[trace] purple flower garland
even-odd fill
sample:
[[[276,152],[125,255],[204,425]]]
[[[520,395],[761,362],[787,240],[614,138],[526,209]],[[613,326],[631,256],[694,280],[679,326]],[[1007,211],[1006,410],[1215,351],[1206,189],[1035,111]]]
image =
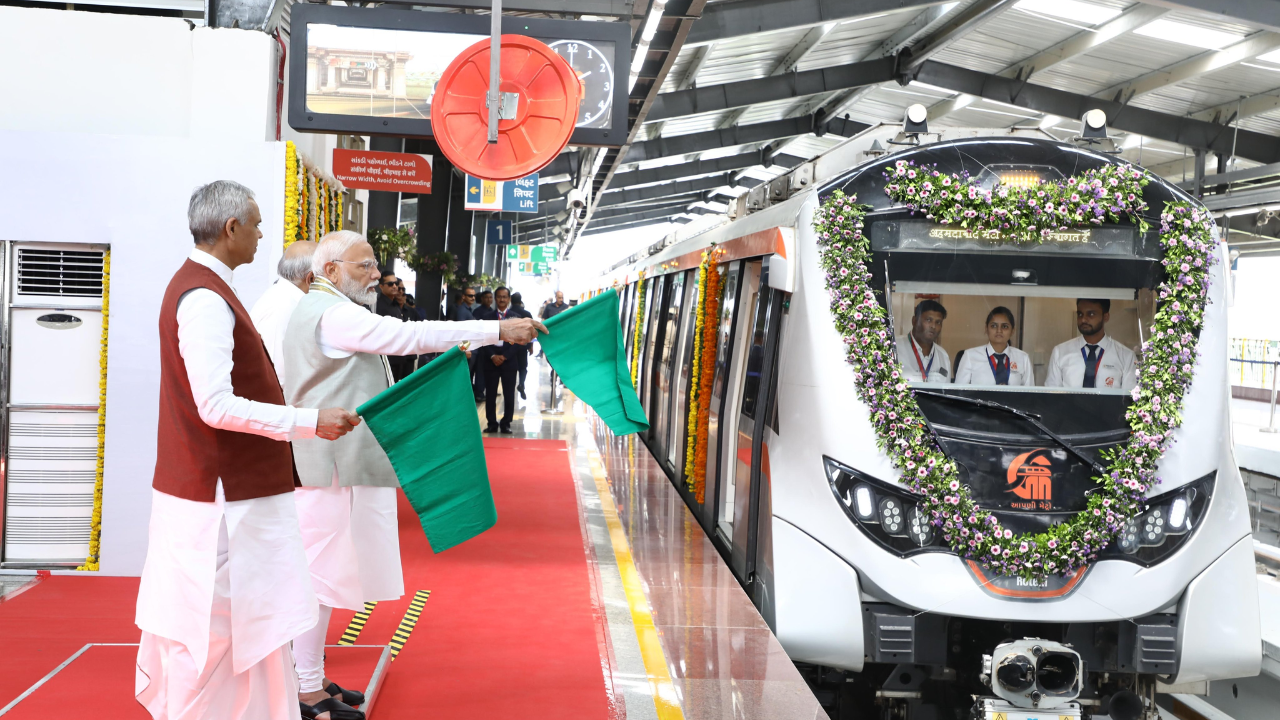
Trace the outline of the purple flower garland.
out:
[[[858,393],[867,407],[881,447],[902,474],[901,483],[921,497],[921,506],[953,551],[995,573],[1038,580],[1050,575],[1071,573],[1093,561],[1128,523],[1145,511],[1147,490],[1158,482],[1154,468],[1181,422],[1181,402],[1191,382],[1198,336],[1208,298],[1208,271],[1213,262],[1212,222],[1206,211],[1189,203],[1168,203],[1161,216],[1160,242],[1164,249],[1165,279],[1157,289],[1158,301],[1151,337],[1142,345],[1134,401],[1126,413],[1132,432],[1129,442],[1103,454],[1107,469],[1082,513],[1043,532],[1016,535],[973,501],[968,487],[960,482],[956,464],[936,444],[904,376],[885,314],[871,287],[869,239],[863,234],[864,208],[838,190],[816,210],[812,224],[819,237],[820,263],[826,273],[832,315],[844,340]],[[1110,165],[1064,181],[1026,188],[1000,186],[986,191],[963,176],[947,175],[900,160],[887,172],[889,197],[931,220],[977,231],[998,230],[1002,239],[1018,243],[1041,242],[1050,232],[1131,219],[1144,234],[1142,189],[1150,179],[1138,168]]]

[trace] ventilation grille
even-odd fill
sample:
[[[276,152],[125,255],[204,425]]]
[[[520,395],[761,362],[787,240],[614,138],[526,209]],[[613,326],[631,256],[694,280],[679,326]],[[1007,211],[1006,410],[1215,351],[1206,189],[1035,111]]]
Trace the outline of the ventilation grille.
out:
[[[89,542],[91,518],[20,517],[8,519],[5,530],[7,543],[54,544],[83,544]]]
[[[92,425],[60,425],[25,423],[15,423],[10,424],[10,436],[39,437],[97,437],[97,427]]]
[[[94,496],[93,492],[65,494],[30,493],[14,493],[8,494],[7,504],[12,507],[73,507],[92,508]]]
[[[94,469],[80,470],[58,470],[36,469],[30,470],[10,469],[8,473],[8,480],[13,483],[96,483],[96,473]]]
[[[104,251],[79,251],[33,248],[19,248],[17,252],[17,291],[21,294],[74,297],[101,297],[103,288]]]
[[[9,459],[14,460],[39,460],[62,461],[75,461],[80,460],[97,461],[97,447],[11,447],[9,453]]]

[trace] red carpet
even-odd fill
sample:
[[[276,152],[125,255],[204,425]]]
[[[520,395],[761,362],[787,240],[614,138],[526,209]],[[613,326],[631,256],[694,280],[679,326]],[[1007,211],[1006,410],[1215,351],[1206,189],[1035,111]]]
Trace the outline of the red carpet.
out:
[[[485,445],[499,519],[495,528],[440,555],[433,555],[415,516],[401,495],[400,523],[406,594],[400,601],[379,603],[356,643],[377,646],[390,641],[416,590],[432,591],[419,621],[389,672],[371,720],[429,717],[438,720],[502,717],[608,720],[614,716],[601,667],[609,662],[606,636],[600,633],[603,610],[594,602],[567,445],[558,441],[487,439]],[[133,623],[137,578],[52,577],[0,606],[0,708],[8,703],[88,643],[137,643],[139,632]],[[145,720],[148,716],[133,698],[135,647],[92,647],[18,706],[6,718],[55,720],[84,717]],[[328,675],[346,687],[364,688],[376,660],[377,650],[329,648]],[[335,644],[353,613],[336,611],[330,626],[329,644]]]
[[[602,659],[571,465],[565,443],[559,441],[485,439],[488,466],[498,512],[498,525],[478,537],[438,555],[432,555],[422,529],[402,495],[399,511],[406,594],[400,601],[379,603],[357,642],[361,644],[388,643],[416,590],[432,591],[421,618],[391,669],[371,720],[427,717],[438,720],[512,717],[599,720],[611,718],[602,669]],[[335,642],[353,613],[334,613],[329,642]]]

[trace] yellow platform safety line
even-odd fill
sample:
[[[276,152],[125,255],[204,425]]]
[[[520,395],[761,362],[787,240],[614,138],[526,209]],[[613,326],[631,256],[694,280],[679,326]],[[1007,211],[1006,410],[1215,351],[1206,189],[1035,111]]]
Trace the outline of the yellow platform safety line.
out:
[[[366,601],[364,604],[364,610],[356,613],[336,644],[349,646],[354,645],[377,604],[377,601]]]
[[[391,658],[393,662],[407,642],[424,608],[426,602],[430,595],[430,591],[424,590],[418,590],[415,594],[403,618],[395,632],[392,639],[388,644],[391,648]]]
[[[598,454],[592,450],[590,454],[591,468],[614,551],[646,671],[655,702],[658,720],[685,720],[670,674],[666,658],[640,576],[633,560],[626,534],[621,524],[605,473]]]

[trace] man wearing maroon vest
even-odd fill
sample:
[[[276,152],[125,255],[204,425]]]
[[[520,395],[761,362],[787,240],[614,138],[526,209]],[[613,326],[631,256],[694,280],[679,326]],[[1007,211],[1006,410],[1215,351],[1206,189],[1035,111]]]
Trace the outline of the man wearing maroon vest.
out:
[[[317,437],[333,441],[358,425],[360,418],[338,407],[321,410],[288,407],[259,335],[231,286],[233,269],[253,260],[261,234],[261,215],[249,189],[233,182],[219,181],[196,189],[191,198],[187,217],[196,247],[166,288],[159,318],[161,365],[157,455],[147,557],[140,585],[135,622],[142,631],[136,669],[136,697],[156,720],[295,720],[300,715],[290,641],[317,622],[318,604],[311,585],[293,497],[296,476],[289,440]]]

